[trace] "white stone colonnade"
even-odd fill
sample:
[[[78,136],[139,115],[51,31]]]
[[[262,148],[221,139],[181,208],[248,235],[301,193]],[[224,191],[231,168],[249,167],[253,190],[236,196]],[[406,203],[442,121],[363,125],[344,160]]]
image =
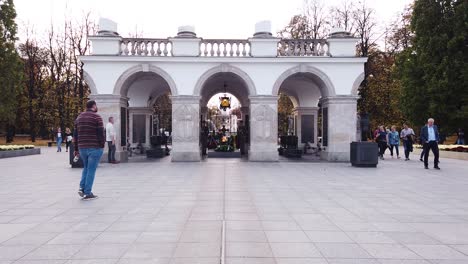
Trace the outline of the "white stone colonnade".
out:
[[[117,135],[117,158],[126,161],[125,140],[132,135],[132,116],[139,114],[145,115],[146,129],[145,144],[149,144],[151,124],[151,102],[165,92],[170,91],[172,103],[172,135],[173,149],[171,153],[172,161],[197,161],[201,159],[199,144],[200,118],[205,118],[208,111],[205,105],[201,105],[204,86],[216,84],[214,77],[233,83],[232,94],[238,93],[244,98],[241,110],[243,117],[250,115],[250,138],[249,161],[278,161],[278,94],[284,90],[295,103],[294,113],[297,117],[297,135],[301,141],[301,126],[314,130],[307,133],[316,144],[318,132],[317,121],[320,108],[322,112],[325,149],[322,153],[324,159],[332,161],[349,161],[349,143],[356,140],[356,122],[357,88],[362,80],[363,65],[367,59],[355,57],[355,39],[344,32],[337,31],[324,40],[286,40],[272,37],[269,22],[262,22],[256,25],[254,37],[243,40],[213,40],[198,38],[191,27],[180,27],[178,37],[163,39],[123,39],[117,32],[117,25],[111,21],[102,19],[98,36],[91,36],[93,54],[80,57],[85,66],[85,78],[92,91],[90,98],[97,101],[99,112],[106,122],[108,116],[114,116]]]

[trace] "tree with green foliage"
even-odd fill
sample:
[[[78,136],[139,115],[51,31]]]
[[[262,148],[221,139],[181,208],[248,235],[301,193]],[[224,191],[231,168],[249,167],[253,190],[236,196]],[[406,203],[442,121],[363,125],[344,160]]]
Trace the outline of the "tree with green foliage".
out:
[[[294,107],[292,102],[288,95],[284,94],[285,93],[280,93],[278,99],[278,134],[281,135],[287,135],[288,133],[289,118],[292,114],[292,111]]]
[[[414,34],[414,38],[410,47],[400,54],[396,63],[399,75],[403,86],[401,100],[403,111],[414,125],[423,125],[428,117],[434,117],[440,128],[444,133],[451,134],[455,132],[457,128],[468,128],[468,28],[468,2],[464,0],[416,0],[411,23],[411,29]]]
[[[23,70],[21,60],[15,47],[17,28],[15,21],[16,13],[13,0],[0,0],[0,123],[4,126],[7,131],[7,143],[11,141],[14,133],[14,124],[16,119],[17,97],[21,87]]]

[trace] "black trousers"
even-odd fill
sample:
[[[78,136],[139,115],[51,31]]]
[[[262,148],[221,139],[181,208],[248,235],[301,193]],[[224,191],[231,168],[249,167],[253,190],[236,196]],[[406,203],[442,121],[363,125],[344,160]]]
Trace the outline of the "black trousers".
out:
[[[404,149],[405,157],[406,158],[408,159],[409,157],[409,155],[412,150],[413,146],[412,147],[412,142],[409,140],[403,140]]]
[[[434,167],[438,167],[439,159],[439,150],[437,141],[431,141],[427,143],[424,143],[423,147],[424,153],[424,163],[425,167],[428,167],[428,163],[429,151],[430,150],[433,152],[434,156]]]
[[[66,151],[68,151],[71,141],[66,140],[65,144],[66,142]]]
[[[382,157],[383,157],[383,153],[384,154],[387,147],[387,142],[385,141],[380,141],[378,142],[379,150],[379,156]]]
[[[107,141],[109,150],[108,151],[108,162],[110,163],[116,161],[115,159],[115,155],[116,147],[113,143],[112,145],[112,141]]]

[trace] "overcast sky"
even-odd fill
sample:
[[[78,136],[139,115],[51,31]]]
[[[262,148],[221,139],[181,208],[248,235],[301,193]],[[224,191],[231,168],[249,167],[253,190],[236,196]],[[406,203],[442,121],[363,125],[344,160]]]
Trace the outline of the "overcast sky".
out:
[[[253,35],[255,23],[262,20],[271,20],[273,32],[277,32],[287,24],[292,16],[301,12],[304,0],[167,0],[40,0],[15,0],[17,15],[17,20],[20,30],[20,37],[24,36],[24,24],[33,25],[37,35],[45,36],[45,32],[51,23],[59,27],[66,16],[70,16],[78,20],[84,13],[91,12],[96,20],[100,17],[110,18],[118,23],[119,34],[125,37],[134,32],[143,32],[145,37],[151,37],[164,38],[176,35],[178,26],[185,25],[195,25],[197,36],[205,38],[247,38]],[[376,17],[382,26],[394,19],[412,0],[367,0],[367,4],[376,10]],[[342,0],[323,0],[328,6],[341,4]]]

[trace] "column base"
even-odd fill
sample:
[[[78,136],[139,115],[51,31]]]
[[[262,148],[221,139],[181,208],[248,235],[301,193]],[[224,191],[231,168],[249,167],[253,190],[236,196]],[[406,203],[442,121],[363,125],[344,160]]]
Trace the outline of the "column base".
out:
[[[174,162],[200,162],[201,160],[200,152],[199,151],[193,152],[195,151],[188,151],[176,152],[172,151],[171,154],[171,161]]]
[[[277,150],[277,146],[271,143],[271,147],[267,148],[256,148],[251,146],[249,151],[248,154],[248,159],[249,161],[260,162],[275,162],[279,161],[279,155]]]
[[[117,150],[115,154],[115,158],[117,162],[118,161],[122,163],[127,163],[128,161],[128,152],[126,151],[121,151]],[[108,163],[108,154],[107,145],[100,160],[101,163]]]
[[[332,152],[322,151],[320,154],[321,159],[324,160],[332,162],[350,162],[350,152]]]

